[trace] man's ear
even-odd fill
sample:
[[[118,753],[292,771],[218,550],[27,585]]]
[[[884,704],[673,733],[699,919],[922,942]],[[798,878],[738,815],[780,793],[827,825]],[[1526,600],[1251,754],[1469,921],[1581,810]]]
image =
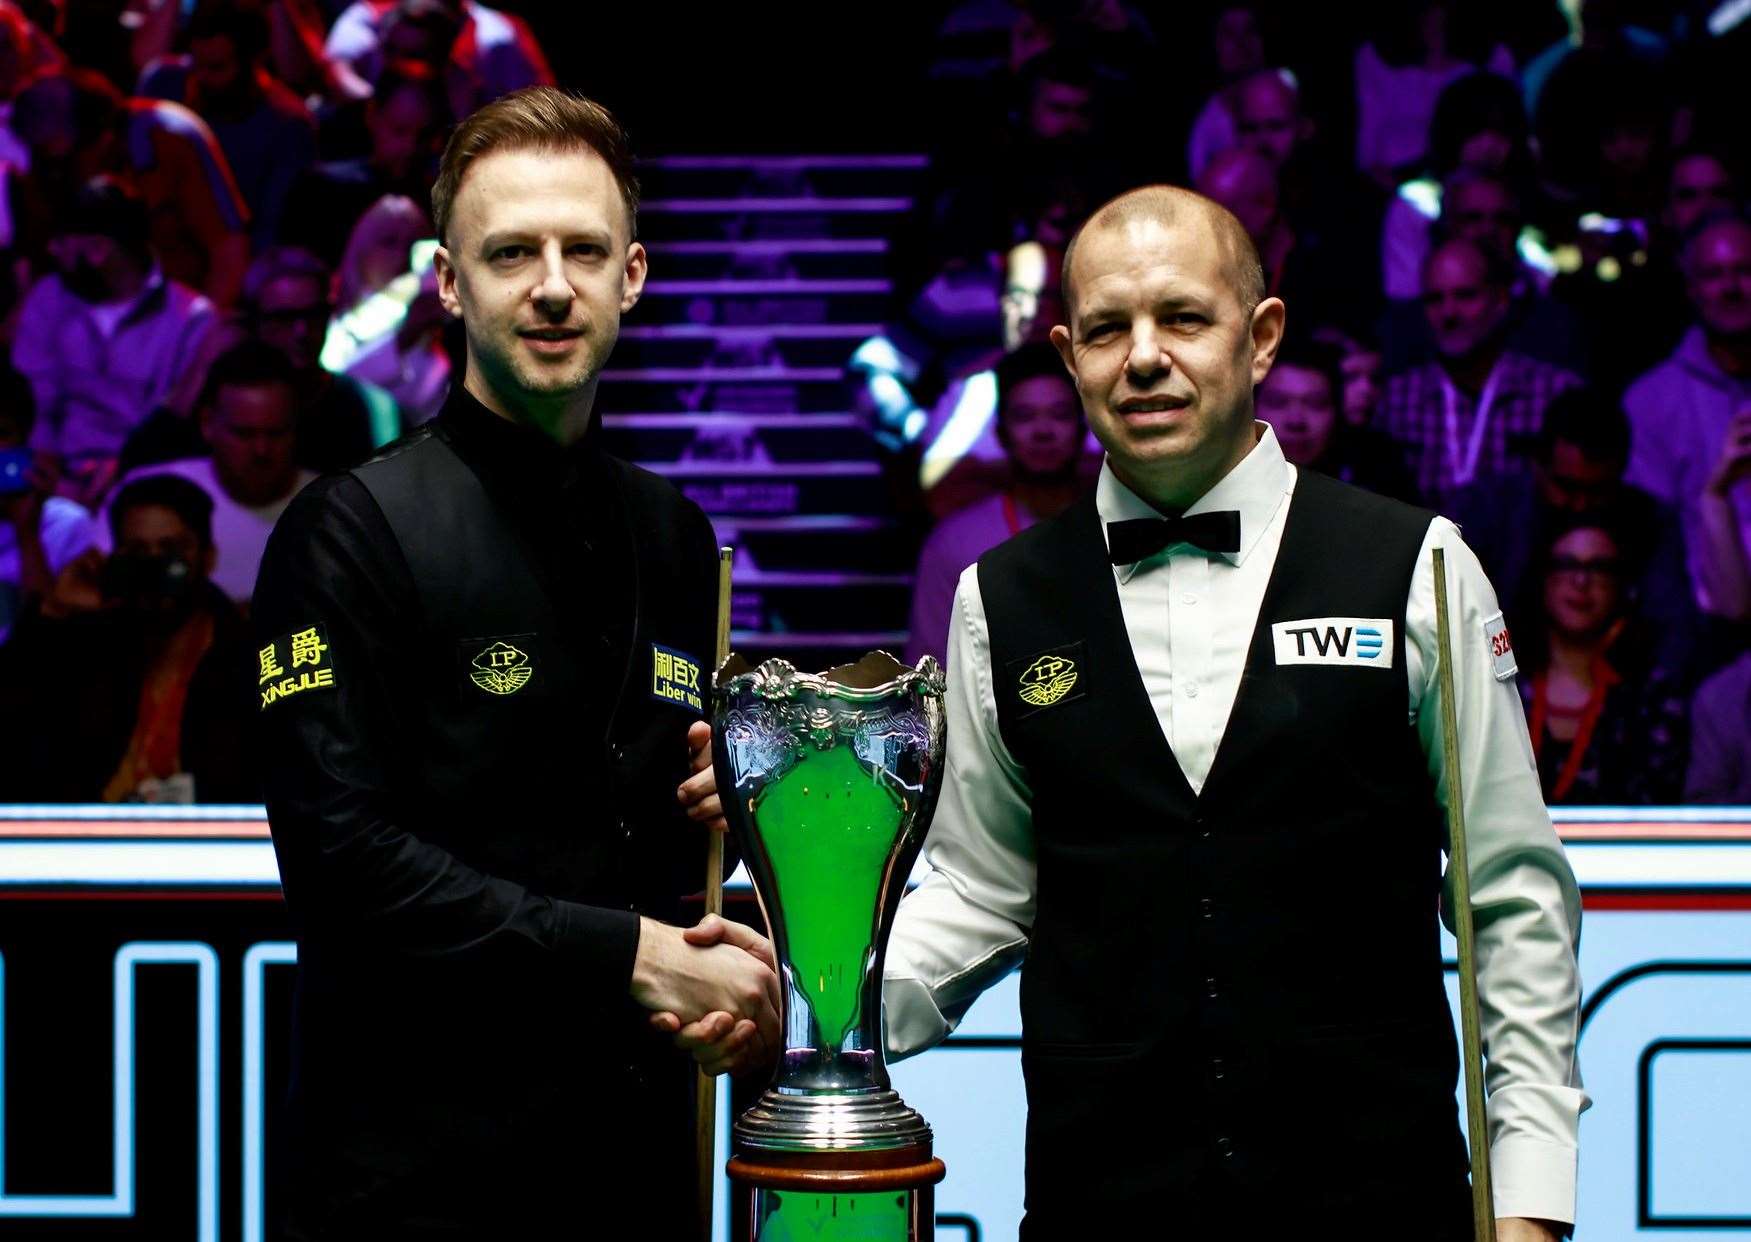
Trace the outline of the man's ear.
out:
[[[462,309],[457,288],[457,272],[450,253],[446,246],[439,246],[433,253],[434,274],[437,280],[437,291],[440,302],[448,313],[455,317],[461,317]]]
[[[640,242],[631,242],[628,248],[625,267],[624,290],[620,309],[622,314],[629,312],[640,299],[648,272],[648,254]]]
[[[1052,327],[1049,333],[1049,339],[1057,351],[1074,384],[1077,380],[1077,372],[1072,345],[1070,329],[1065,325],[1059,324]]]
[[[1286,306],[1280,298],[1267,297],[1255,307],[1250,326],[1253,353],[1251,370],[1253,386],[1260,384],[1269,372],[1282,342],[1286,320]]]

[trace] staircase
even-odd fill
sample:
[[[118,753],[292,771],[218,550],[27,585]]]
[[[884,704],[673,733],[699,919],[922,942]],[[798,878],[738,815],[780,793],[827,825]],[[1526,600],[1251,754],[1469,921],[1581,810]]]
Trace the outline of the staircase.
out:
[[[859,342],[881,330],[891,311],[890,238],[912,207],[911,192],[925,169],[923,156],[831,156],[761,157],[673,156],[645,162],[641,235],[651,254],[651,276],[640,304],[628,317],[598,396],[608,450],[666,476],[708,513],[721,543],[736,547],[731,645],[752,661],[780,654],[806,670],[822,669],[880,646],[899,654],[904,644],[914,550],[893,519],[878,449],[851,406],[845,363]]]

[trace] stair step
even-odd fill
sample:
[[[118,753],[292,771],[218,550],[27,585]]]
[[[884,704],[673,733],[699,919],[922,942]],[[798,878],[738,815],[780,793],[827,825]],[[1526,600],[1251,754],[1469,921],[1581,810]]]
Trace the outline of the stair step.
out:
[[[904,196],[837,196],[803,195],[784,197],[744,196],[652,199],[642,202],[639,207],[640,215],[703,215],[804,214],[819,215],[846,214],[898,214],[910,211],[915,200]]]
[[[644,285],[643,298],[689,296],[735,297],[786,295],[817,297],[845,295],[887,295],[893,291],[892,281],[884,278],[816,279],[797,277],[783,277],[772,279],[699,279],[653,280]]]
[[[865,420],[851,414],[712,414],[690,415],[603,415],[604,447],[615,454],[653,468],[655,463],[691,460],[721,462],[763,460],[776,464],[816,462],[822,460],[868,458],[874,450]]]
[[[797,154],[793,155],[673,155],[652,157],[641,162],[641,170],[650,169],[662,171],[752,170],[761,172],[830,169],[922,171],[928,167],[928,157],[920,154]]]
[[[807,254],[862,255],[886,255],[891,247],[886,238],[854,238],[800,237],[793,238],[679,240],[661,243],[661,255],[720,255],[738,258],[784,256]]]

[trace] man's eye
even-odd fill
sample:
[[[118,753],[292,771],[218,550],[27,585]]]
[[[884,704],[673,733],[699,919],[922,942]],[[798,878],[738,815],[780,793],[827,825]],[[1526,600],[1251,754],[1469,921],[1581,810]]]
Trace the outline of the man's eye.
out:
[[[1110,336],[1117,331],[1117,326],[1110,323],[1095,325],[1085,333],[1085,338],[1091,340],[1099,339]]]
[[[1205,322],[1204,316],[1194,313],[1186,312],[1169,316],[1169,322],[1175,325],[1199,325]]]
[[[492,258],[496,261],[516,259],[530,253],[529,248],[525,246],[518,245],[502,247],[493,253]]]
[[[602,247],[592,244],[576,244],[569,249],[571,254],[587,257],[592,257],[605,253]]]

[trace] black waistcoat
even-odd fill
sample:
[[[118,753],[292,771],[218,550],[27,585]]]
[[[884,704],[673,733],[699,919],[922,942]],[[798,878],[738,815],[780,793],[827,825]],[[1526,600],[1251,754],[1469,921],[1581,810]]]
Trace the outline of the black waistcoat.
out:
[[[1207,782],[1195,796],[1165,740],[1133,657],[1092,497],[991,552],[978,565],[1002,735],[1032,790],[1038,902],[1022,983],[1030,1223],[1039,1237],[1093,1212],[1248,1210],[1247,1221],[1292,1203],[1414,1204],[1464,1189],[1454,1098],[1456,1054],[1444,989],[1437,920],[1442,836],[1425,760],[1407,716],[1403,610],[1430,515],[1301,471],[1233,710]],[[1391,621],[1390,665],[1276,663],[1272,624],[1319,618],[1373,618]],[[1072,661],[1077,679],[1052,703],[1038,690],[1040,656]],[[1117,1141],[1140,1124],[1149,1141]]]
[[[706,835],[684,818],[673,791],[687,773],[685,730],[704,715],[702,694],[712,652],[715,563],[710,527],[700,511],[654,475],[599,455],[576,485],[605,489],[595,553],[561,533],[539,547],[519,498],[466,460],[440,420],[353,471],[386,518],[418,590],[418,618],[388,679],[399,737],[385,740],[392,783],[418,835],[473,867],[546,896],[676,920],[684,897],[702,888]],[[300,999],[306,1021],[322,1026],[324,1049],[353,1037],[345,1066],[324,1066],[329,1088],[306,1101],[307,1148],[328,1128],[347,1137],[343,1173],[312,1175],[355,1196],[309,1213],[382,1224],[379,1236],[450,1236],[437,1226],[531,1231],[552,1223],[654,1222],[655,1236],[692,1218],[691,1063],[648,1029],[643,1012],[619,988],[604,989],[554,953],[450,952],[442,960],[306,941],[311,958]],[[369,1076],[349,1101],[342,1073]]]

